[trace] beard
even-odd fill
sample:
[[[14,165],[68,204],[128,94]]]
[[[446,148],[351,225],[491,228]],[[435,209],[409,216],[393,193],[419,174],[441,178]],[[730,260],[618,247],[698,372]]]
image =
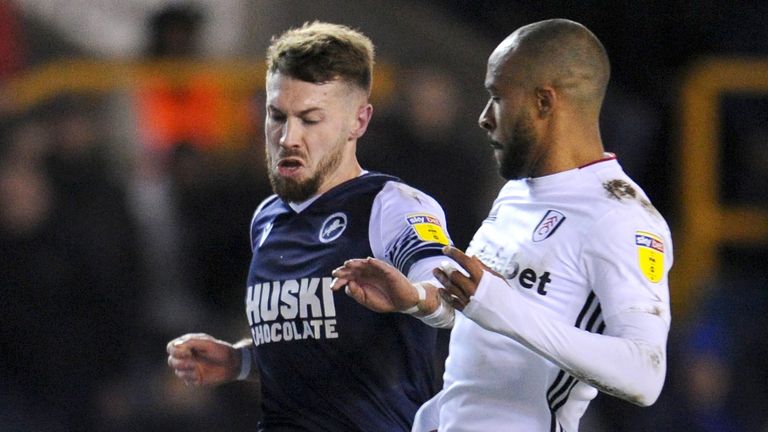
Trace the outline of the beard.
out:
[[[529,177],[531,169],[532,154],[536,145],[536,140],[530,116],[523,111],[513,126],[512,137],[508,141],[496,143],[501,147],[501,156],[499,159],[499,172],[502,177],[507,180],[514,180]]]
[[[313,175],[303,180],[281,177],[273,168],[274,166],[272,158],[267,149],[267,167],[269,179],[273,192],[284,201],[289,202],[302,202],[315,195],[325,179],[332,173],[336,171],[341,163],[342,158],[343,142],[341,142],[320,160]],[[299,151],[292,151],[288,150],[280,154],[278,158],[295,156],[307,161],[306,155]]]

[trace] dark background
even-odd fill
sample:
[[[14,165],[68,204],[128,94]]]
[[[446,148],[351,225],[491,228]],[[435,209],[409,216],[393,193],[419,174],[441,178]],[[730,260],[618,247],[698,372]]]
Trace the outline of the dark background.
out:
[[[259,60],[272,34],[314,18],[348,24],[370,35],[377,46],[382,73],[375,85],[388,89],[374,99],[375,117],[358,150],[365,168],[392,173],[436,197],[443,204],[454,242],[464,249],[502,183],[476,120],[486,98],[483,87],[484,62],[494,47],[518,26],[546,18],[571,18],[587,26],[603,41],[612,62],[612,77],[601,120],[603,140],[633,178],[641,184],[670,223],[677,247],[682,220],[680,172],[687,156],[681,152],[681,89],[692,70],[708,57],[768,59],[768,1],[415,1],[411,2],[262,0],[217,3],[7,0],[0,3],[0,345],[0,429],[11,431],[87,431],[253,430],[259,415],[257,384],[237,383],[215,389],[186,389],[165,366],[165,342],[183,333],[203,331],[231,342],[248,335],[241,301],[249,257],[247,226],[255,206],[270,193],[263,168],[262,89],[258,86],[245,95],[219,94],[204,85],[160,80],[160,87],[143,83],[56,92],[27,105],[16,100],[20,86],[49,64],[65,73],[68,59],[131,64],[196,61],[215,64],[238,59]],[[601,394],[590,407],[580,429],[587,431],[768,431],[768,344],[764,338],[768,303],[765,240],[724,244],[718,252],[719,269],[673,312],[667,384],[655,406],[641,409]],[[724,94],[719,104],[720,200],[727,205],[746,205],[765,210],[768,199],[768,99],[763,91]],[[209,129],[189,127],[169,137],[157,138],[142,111],[149,99],[200,117]],[[92,27],[93,11],[110,13],[119,21],[136,19],[134,33],[143,35],[131,50],[110,52],[94,41],[112,36],[109,26]],[[230,50],[210,44],[221,5],[239,5],[244,14]],[[219,122],[204,122],[214,100],[235,100],[227,119],[241,118],[237,135],[220,132]],[[82,11],[82,22],[55,19],[60,7],[61,16]],[[702,229],[717,229],[718,220],[704,220]],[[448,333],[440,334],[444,355]]]

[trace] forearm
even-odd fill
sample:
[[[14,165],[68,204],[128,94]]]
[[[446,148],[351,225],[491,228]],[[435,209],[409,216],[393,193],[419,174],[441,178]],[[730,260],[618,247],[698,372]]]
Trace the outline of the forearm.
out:
[[[561,322],[550,319],[527,307],[522,295],[510,287],[502,280],[485,272],[477,291],[464,310],[465,315],[487,330],[502,334],[511,338],[556,364],[575,377],[605,392],[642,406],[648,406],[657,399],[663,385],[666,371],[666,337],[668,329],[666,323],[658,317],[647,313],[630,313],[616,319],[609,327],[606,335],[591,333]]]

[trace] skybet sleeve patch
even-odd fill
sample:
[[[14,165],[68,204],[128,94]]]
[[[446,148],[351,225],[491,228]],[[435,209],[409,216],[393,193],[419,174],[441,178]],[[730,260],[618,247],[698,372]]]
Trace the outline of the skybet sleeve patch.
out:
[[[642,273],[651,283],[658,283],[662,279],[664,272],[664,245],[662,239],[658,236],[649,232],[637,231],[635,235],[635,241],[638,252],[639,265]]]
[[[449,241],[447,236],[441,225],[440,220],[436,217],[425,213],[423,214],[410,214],[405,217],[408,223],[414,230],[418,237],[423,241],[434,242],[444,245],[448,245]]]

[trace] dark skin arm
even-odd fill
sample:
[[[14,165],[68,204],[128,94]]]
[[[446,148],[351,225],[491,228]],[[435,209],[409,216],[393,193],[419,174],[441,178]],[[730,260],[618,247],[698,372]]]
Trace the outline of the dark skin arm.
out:
[[[489,268],[475,256],[470,257],[460,250],[451,246],[445,246],[442,253],[451,258],[457,263],[470,275],[466,276],[460,272],[454,269],[442,268],[437,268],[433,270],[434,276],[443,284],[444,288],[438,289],[438,294],[447,302],[456,309],[461,311],[469,303],[470,297],[474,295],[480,282],[484,271],[488,271],[500,277],[501,275]]]

